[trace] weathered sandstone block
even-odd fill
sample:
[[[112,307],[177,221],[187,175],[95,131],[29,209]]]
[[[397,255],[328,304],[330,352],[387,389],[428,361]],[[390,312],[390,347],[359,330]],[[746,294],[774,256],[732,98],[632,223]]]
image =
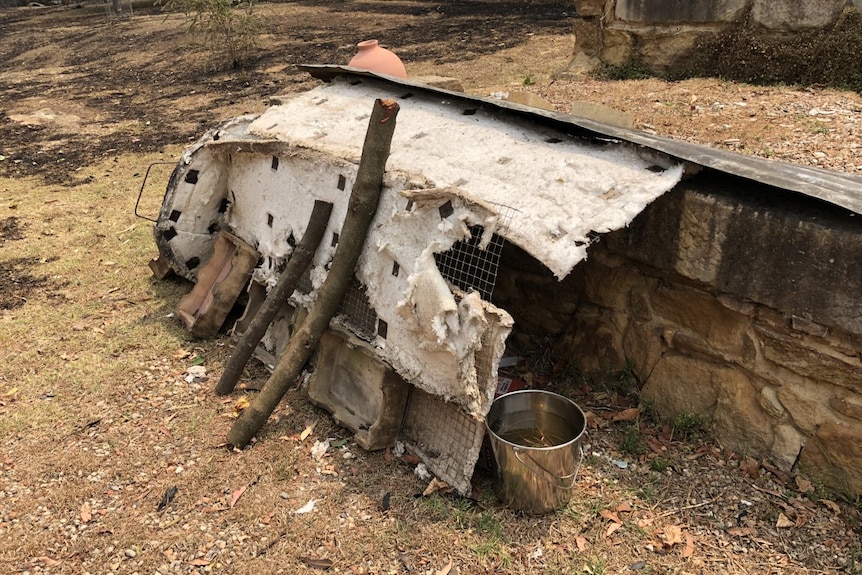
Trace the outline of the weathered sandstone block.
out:
[[[691,22],[732,22],[738,20],[748,4],[747,0],[617,0],[615,12],[617,19],[634,22],[670,23]]]
[[[751,13],[752,20],[757,24],[769,29],[793,31],[817,28],[827,28],[834,25],[847,3],[846,0],[784,0],[780,1],[772,0],[754,0]]]

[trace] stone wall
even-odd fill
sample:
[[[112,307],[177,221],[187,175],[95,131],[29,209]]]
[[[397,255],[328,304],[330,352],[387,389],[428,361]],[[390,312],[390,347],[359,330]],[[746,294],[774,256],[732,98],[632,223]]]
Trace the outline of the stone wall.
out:
[[[575,57],[570,67],[574,69],[591,69],[601,63],[622,67],[638,62],[657,72],[669,72],[704,38],[739,25],[743,21],[760,38],[790,37],[794,33],[813,30],[827,30],[835,26],[845,8],[862,10],[862,0],[574,0],[579,18],[575,24]]]
[[[517,251],[505,252],[497,297],[516,319],[517,338],[554,337],[557,358],[574,358],[587,373],[632,365],[643,398],[662,416],[672,418],[681,413],[708,415],[717,439],[742,453],[768,458],[786,472],[798,468],[834,488],[853,494],[862,493],[862,260],[862,217],[808,198],[706,171],[653,203],[628,229],[606,235],[591,247],[588,260],[562,283],[557,283],[535,263],[532,268]]]

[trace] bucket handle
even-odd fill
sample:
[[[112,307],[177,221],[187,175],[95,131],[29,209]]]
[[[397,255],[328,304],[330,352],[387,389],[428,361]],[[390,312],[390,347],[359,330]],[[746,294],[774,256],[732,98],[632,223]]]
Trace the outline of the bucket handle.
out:
[[[573,473],[561,476],[554,474],[543,467],[528,453],[524,452],[524,454],[530,461],[532,465],[523,459],[520,454],[523,450],[516,447],[513,449],[516,459],[529,470],[555,487],[558,487],[567,490],[573,489],[576,479],[583,457],[583,449],[580,445],[578,448],[580,457]],[[561,485],[558,483],[569,480],[571,482],[567,485]]]

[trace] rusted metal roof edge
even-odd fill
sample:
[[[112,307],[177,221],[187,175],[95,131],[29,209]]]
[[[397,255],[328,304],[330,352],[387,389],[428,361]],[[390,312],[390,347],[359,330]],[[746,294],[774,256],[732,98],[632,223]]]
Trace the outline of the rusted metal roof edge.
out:
[[[534,121],[570,133],[574,131],[586,136],[619,140],[645,147],[700,166],[816,198],[862,214],[862,177],[828,170],[761,158],[650,134],[642,131],[619,127],[572,115],[538,109],[506,101],[474,96],[460,92],[442,89],[353,67],[340,65],[306,65],[299,68],[326,82],[340,75],[368,77],[390,84],[462,101]]]

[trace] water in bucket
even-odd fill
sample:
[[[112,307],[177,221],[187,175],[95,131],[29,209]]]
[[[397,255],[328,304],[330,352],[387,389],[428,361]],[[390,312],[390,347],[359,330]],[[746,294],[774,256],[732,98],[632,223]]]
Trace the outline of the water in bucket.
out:
[[[580,440],[586,429],[586,420],[580,408],[568,398],[546,391],[536,390],[523,390],[504,395],[495,400],[485,420],[496,462],[501,499],[513,509],[533,514],[547,513],[563,506],[570,500],[578,469],[581,462]]]

